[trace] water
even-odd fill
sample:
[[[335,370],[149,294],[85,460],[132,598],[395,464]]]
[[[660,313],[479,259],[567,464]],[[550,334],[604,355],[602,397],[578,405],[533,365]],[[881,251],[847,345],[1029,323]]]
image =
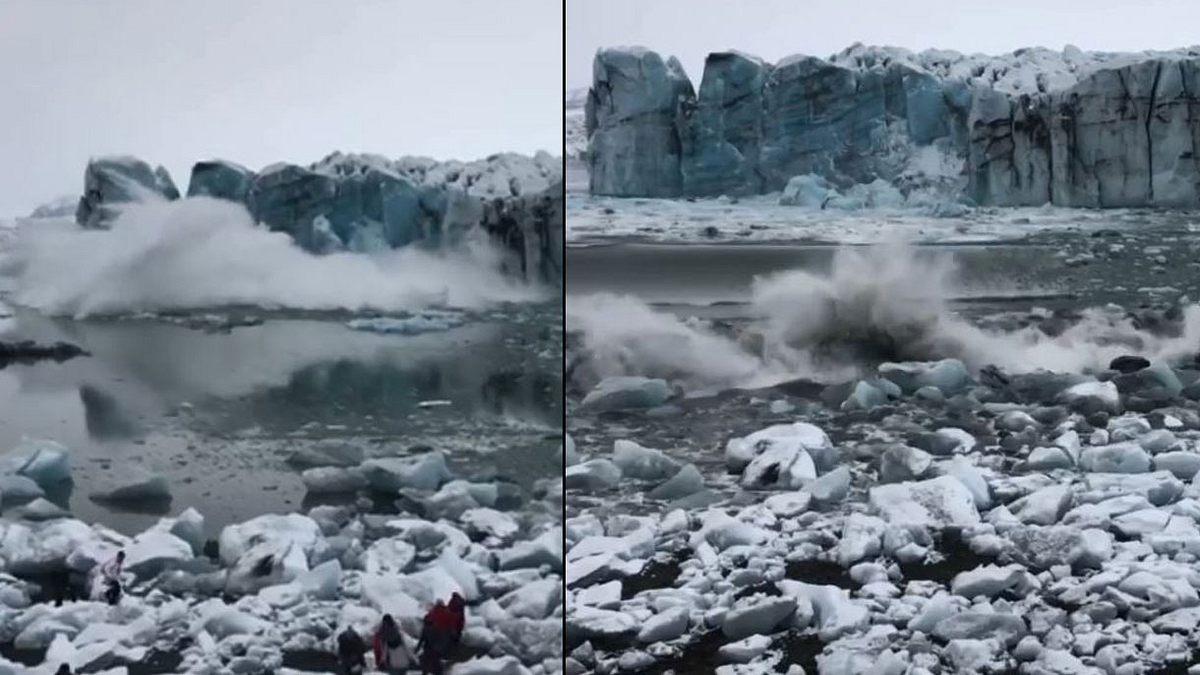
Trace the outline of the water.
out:
[[[557,470],[549,459],[560,444],[561,404],[561,310],[552,304],[532,304],[479,313],[465,325],[443,332],[411,336],[377,334],[347,329],[345,316],[313,316],[287,312],[258,313],[264,322],[219,332],[155,319],[50,319],[30,310],[16,312],[16,326],[8,335],[45,341],[68,340],[93,354],[58,364],[12,365],[0,372],[0,448],[10,448],[26,436],[54,439],[71,449],[76,484],[67,501],[75,516],[136,534],[161,514],[113,511],[90,500],[89,494],[112,487],[131,465],[165,473],[174,494],[170,514],[192,505],[206,516],[209,530],[262,513],[294,511],[303,504],[304,492],[298,473],[283,461],[298,445],[334,437],[362,444],[370,455],[396,455],[420,444],[447,451],[455,468],[464,473],[495,473],[526,485]],[[430,400],[449,404],[421,407]]]
[[[668,378],[690,390],[756,386],[802,377],[834,382],[847,380],[879,361],[959,358],[975,369],[989,364],[1020,372],[1039,368],[1080,371],[1104,367],[1113,356],[1130,352],[1170,359],[1185,357],[1200,345],[1200,309],[1193,302],[1200,292],[1195,260],[1200,241],[1194,232],[1166,227],[1119,232],[1044,232],[1014,240],[977,244],[846,246],[802,244],[655,244],[620,242],[568,249],[568,329],[578,334],[593,375],[637,374]]]

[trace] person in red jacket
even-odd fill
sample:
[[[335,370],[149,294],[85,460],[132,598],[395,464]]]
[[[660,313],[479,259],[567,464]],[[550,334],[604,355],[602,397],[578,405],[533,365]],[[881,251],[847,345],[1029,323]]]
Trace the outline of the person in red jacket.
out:
[[[442,601],[438,600],[424,617],[422,633],[417,647],[420,652],[420,664],[423,674],[440,675],[443,671],[443,660],[449,657],[454,644],[454,633],[457,622],[454,612]]]
[[[389,614],[384,614],[380,626],[374,636],[373,645],[376,667],[386,672],[406,672],[414,660],[411,652],[393,617]]]

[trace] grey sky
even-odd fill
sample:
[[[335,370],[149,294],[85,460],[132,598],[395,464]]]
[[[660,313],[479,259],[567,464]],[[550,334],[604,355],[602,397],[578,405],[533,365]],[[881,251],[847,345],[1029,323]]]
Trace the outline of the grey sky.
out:
[[[571,89],[590,85],[592,57],[598,47],[636,44],[679,57],[692,81],[698,84],[707,52],[736,48],[774,62],[790,54],[801,53],[826,57],[856,42],[904,47],[917,50],[933,47],[972,53],[1001,53],[1032,45],[1058,49],[1071,43],[1085,50],[1132,51],[1188,46],[1200,42],[1195,29],[1200,20],[1200,3],[1192,0],[949,0],[676,0],[571,0],[567,8],[567,87]]]
[[[410,154],[470,160],[501,151],[562,152],[562,0],[355,0],[346,3],[329,0],[108,0],[101,2],[59,0],[0,0],[0,217],[23,214],[49,199],[81,191],[83,170],[89,155],[132,154],[167,167],[182,191],[193,161],[218,156],[258,169],[275,161],[312,162],[334,150],[372,152],[392,156]]]

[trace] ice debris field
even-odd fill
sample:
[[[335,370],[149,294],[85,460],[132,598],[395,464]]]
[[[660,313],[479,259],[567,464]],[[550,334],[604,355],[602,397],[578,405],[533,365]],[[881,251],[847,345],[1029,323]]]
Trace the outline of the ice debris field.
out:
[[[435,600],[459,593],[468,600],[463,658],[447,671],[458,675],[543,673],[561,670],[561,602],[563,565],[560,480],[543,481],[528,495],[512,484],[471,482],[453,477],[441,452],[364,460],[362,450],[344,442],[305,449],[294,461],[308,467],[302,477],[311,494],[353,494],[368,490],[408,499],[422,515],[374,513],[360,501],[349,506],[316,506],[304,513],[266,514],[223,528],[214,542],[205,540],[204,515],[190,508],[131,537],[77,520],[47,498],[72,479],[71,451],[51,441],[28,441],[0,458],[0,489],[6,509],[0,521],[0,642],[9,658],[0,658],[0,673],[52,673],[64,662],[75,672],[179,672],[196,673],[329,671],[333,669],[334,636],[349,626],[370,639],[383,613],[393,614],[411,648],[420,632],[422,617]],[[56,573],[82,579],[120,550],[126,551],[123,581],[127,591],[117,606],[86,599],[49,602]],[[138,502],[170,498],[170,488],[161,478],[131,474],[128,483],[96,498]]]

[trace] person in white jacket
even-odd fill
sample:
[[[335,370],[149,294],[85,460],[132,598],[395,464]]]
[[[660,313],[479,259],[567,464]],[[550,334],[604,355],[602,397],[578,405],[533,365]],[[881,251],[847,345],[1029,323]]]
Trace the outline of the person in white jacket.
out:
[[[115,557],[103,564],[100,568],[100,579],[104,599],[111,605],[117,605],[121,596],[121,577],[126,553],[122,550],[117,553]]]

